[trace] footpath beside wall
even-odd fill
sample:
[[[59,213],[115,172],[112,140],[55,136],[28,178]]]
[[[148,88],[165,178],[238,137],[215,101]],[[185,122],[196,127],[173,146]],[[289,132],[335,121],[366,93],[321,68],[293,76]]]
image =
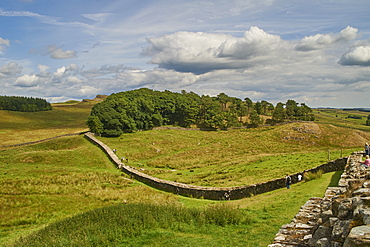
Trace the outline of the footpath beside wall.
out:
[[[348,247],[359,246],[361,247],[370,246],[370,167],[363,167],[359,162],[364,154],[361,153],[355,153],[348,157],[348,161],[337,187],[329,187],[326,191],[324,198],[312,198],[306,202],[291,222],[283,226],[276,235],[273,243],[268,247],[298,246],[303,247],[307,246],[318,247]]]
[[[132,167],[126,165],[120,161],[111,148],[96,138],[93,133],[87,132],[89,133],[85,133],[85,137],[93,143],[99,146],[108,156],[118,169],[120,169],[133,178],[157,189],[189,197],[216,200],[232,200],[239,199],[271,191],[285,187],[285,178],[281,178],[261,183],[251,185],[232,187],[224,187],[220,188],[214,187],[208,187],[196,186],[180,183],[159,179],[143,173]],[[342,171],[347,163],[347,158],[341,158],[318,166],[309,170],[305,170],[300,173],[291,174],[293,184],[298,182],[298,175],[303,173],[304,172],[316,172],[321,169],[325,172]]]

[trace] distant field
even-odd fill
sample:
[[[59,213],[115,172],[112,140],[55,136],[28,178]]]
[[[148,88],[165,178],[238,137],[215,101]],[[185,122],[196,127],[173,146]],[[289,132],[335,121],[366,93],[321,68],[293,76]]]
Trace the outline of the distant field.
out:
[[[85,123],[90,113],[92,105],[88,104],[53,104],[53,110],[49,111],[35,112],[17,112],[0,110],[0,145],[8,145],[35,141],[52,137],[65,134],[76,133],[89,130],[88,129]]]
[[[354,119],[347,119],[339,113],[325,113],[321,112],[315,123],[293,123],[279,126],[250,129],[208,132],[200,131],[170,130],[155,130],[122,135],[118,138],[100,138],[112,148],[117,148],[117,156],[129,158],[128,164],[142,169],[151,175],[170,180],[208,186],[234,186],[254,183],[278,177],[327,162],[329,149],[332,160],[347,155],[353,151],[362,150],[364,142],[370,140],[370,127]],[[98,147],[94,146],[81,136],[71,136],[27,146],[0,149],[0,245],[4,246],[50,224],[84,212],[107,206],[136,203],[180,205],[190,208],[201,208],[207,205],[215,205],[223,202],[187,198],[156,190],[133,180],[116,169]],[[180,223],[174,228],[154,228],[137,237],[124,240],[142,247],[143,243],[151,246],[209,246],[209,243],[220,244],[227,235],[231,246],[265,246],[270,243],[280,226],[289,222],[303,203],[313,196],[322,196],[327,186],[339,177],[340,173],[330,173],[317,180],[293,185],[291,190],[283,189],[240,200],[225,202],[250,216],[251,220],[244,224],[224,226],[211,226],[211,231],[199,232],[196,227],[187,228]],[[74,104],[54,104],[54,110],[46,112],[28,113],[0,111],[0,145],[6,145],[40,140],[64,134],[75,133],[87,130],[85,122],[92,105]],[[98,242],[103,240],[110,235],[103,231],[93,232],[100,228],[98,223],[95,228],[77,232],[77,239],[83,236],[89,236]],[[59,237],[51,239],[64,241],[68,236],[55,234]],[[78,246],[91,246],[88,241]],[[89,226],[85,221],[75,223]]]
[[[318,122],[331,124],[342,127],[359,129],[365,131],[370,131],[370,126],[365,125],[367,118],[370,114],[370,112],[354,111],[356,110],[350,111],[346,111],[339,109],[314,109],[316,120]],[[362,119],[360,119],[348,118],[349,115],[357,115],[362,116]]]

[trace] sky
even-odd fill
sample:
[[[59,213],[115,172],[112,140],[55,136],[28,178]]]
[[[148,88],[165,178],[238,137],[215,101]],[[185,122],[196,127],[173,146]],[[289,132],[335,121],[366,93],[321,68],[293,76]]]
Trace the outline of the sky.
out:
[[[370,0],[211,0],[8,0],[2,0],[0,4],[0,95],[44,98],[51,102],[63,102],[69,100],[91,99],[100,93],[104,95],[146,87],[154,90],[179,92],[183,90],[201,95],[216,96],[221,93],[242,99],[249,98],[254,102],[264,100],[274,104],[292,99],[312,107],[353,107],[370,108]]]

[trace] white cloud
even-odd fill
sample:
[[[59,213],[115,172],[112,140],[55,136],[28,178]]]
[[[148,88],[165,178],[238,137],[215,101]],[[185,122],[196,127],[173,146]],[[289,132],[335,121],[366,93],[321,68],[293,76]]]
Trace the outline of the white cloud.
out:
[[[22,72],[23,67],[19,65],[15,62],[9,62],[0,67],[0,77],[7,77],[14,76]]]
[[[10,43],[10,40],[8,39],[4,39],[0,37],[0,55],[5,49],[5,47],[9,47]]]
[[[14,84],[15,85],[21,87],[34,87],[38,85],[39,85],[40,82],[39,77],[35,76],[37,75],[31,74],[33,75],[24,75],[20,77],[17,78]]]
[[[44,72],[48,70],[49,68],[50,70],[50,67],[46,65],[40,65],[42,64],[38,65],[38,68],[40,72]]]
[[[160,68],[171,69],[181,72],[191,72],[195,74],[201,74],[220,69],[247,69],[256,66],[261,66],[277,62],[296,62],[298,56],[303,56],[295,53],[293,44],[280,38],[280,36],[270,34],[257,27],[252,27],[245,32],[243,37],[240,38],[229,35],[223,34],[184,32],[179,32],[147,40],[152,45],[143,50],[143,55],[151,56],[150,62],[154,64],[158,64]]]
[[[85,81],[75,76],[70,76],[66,78],[67,83],[68,82],[75,83],[80,83]]]
[[[342,30],[341,30],[339,34],[317,34],[313,36],[309,36],[302,39],[296,47],[296,50],[302,51],[306,51],[317,50],[325,48],[332,45],[337,42],[341,41],[345,41],[354,40],[357,36],[358,29],[349,26]]]
[[[255,57],[264,55],[269,54],[278,50],[282,49],[287,44],[277,35],[272,35],[267,33],[261,29],[257,27],[251,27],[250,30],[245,32],[243,38],[234,38],[225,40],[222,44],[217,50],[217,57],[226,57],[236,59],[241,59],[245,60],[247,59],[251,59]]]
[[[76,71],[80,68],[75,64],[69,64],[71,65],[61,67],[56,70],[56,72],[54,72],[54,76],[58,77],[62,77],[67,75],[67,76],[71,74],[71,72]]]
[[[370,44],[366,44],[364,45],[356,46],[351,48],[344,54],[342,56],[339,61],[339,64],[344,65],[355,65],[366,66],[370,66]]]
[[[151,46],[143,50],[143,55],[150,56],[152,57],[150,62],[154,64],[158,64],[161,68],[172,69],[179,71],[186,72],[203,73],[215,69],[219,69],[226,66],[228,62],[224,59],[215,59],[216,56],[215,51],[226,40],[234,37],[223,34],[216,34],[197,32],[198,33],[190,32],[176,32],[176,33],[155,38],[147,39]]]
[[[87,70],[84,70],[80,72],[81,75],[87,78],[93,78],[111,74],[116,74],[121,72],[125,69],[127,69],[122,65],[104,65],[99,68],[95,68]]]
[[[13,17],[28,17],[37,19],[43,23],[58,26],[81,27],[86,28],[91,28],[93,27],[89,25],[84,23],[78,22],[62,22],[58,21],[58,18],[50,16],[42,15],[28,11],[5,11],[1,9],[0,10],[0,16]]]
[[[82,16],[88,19],[93,20],[98,22],[102,22],[106,20],[111,14],[109,13],[98,13],[94,14],[82,14]]]
[[[77,56],[77,51],[71,50],[69,50],[63,51],[62,48],[58,47],[55,45],[49,45],[47,48],[47,54],[50,54],[50,57],[55,59],[59,59],[76,58]]]

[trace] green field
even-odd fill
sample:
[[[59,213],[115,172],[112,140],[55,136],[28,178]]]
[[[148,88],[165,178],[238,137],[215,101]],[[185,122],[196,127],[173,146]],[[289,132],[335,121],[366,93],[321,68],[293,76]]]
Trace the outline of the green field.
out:
[[[99,148],[93,145],[81,136],[71,136],[27,146],[0,148],[0,245],[13,246],[41,246],[36,240],[41,236],[46,246],[127,246],[127,242],[132,246],[266,246],[271,242],[281,225],[288,223],[306,201],[313,196],[322,196],[327,186],[337,180],[340,173],[329,173],[316,180],[293,185],[291,190],[282,189],[249,198],[233,201],[221,202],[187,198],[159,191],[132,180],[117,170]],[[170,180],[206,186],[235,186],[260,182],[328,162],[328,149],[332,160],[347,155],[353,151],[362,150],[364,142],[370,140],[370,127],[350,119],[332,116],[324,118],[320,115],[315,123],[297,123],[263,128],[208,132],[177,130],[155,130],[122,135],[118,138],[100,138],[110,146],[117,149],[117,156],[129,158],[129,165],[137,167],[154,176]],[[34,141],[64,134],[86,131],[85,124],[91,105],[67,104],[55,106],[50,112],[27,113],[0,111],[0,142],[4,145]],[[177,215],[170,225],[163,214],[146,215],[142,221],[143,228],[131,228],[141,232],[134,236],[123,232],[122,228],[127,228],[130,220],[134,219],[147,207],[152,208],[156,206]],[[211,209],[215,209],[210,221],[188,221],[189,214],[203,215]],[[233,220],[234,215],[241,215],[246,220],[225,222],[221,221],[223,213]],[[120,217],[114,224],[110,221],[117,211],[127,210],[133,211]],[[110,206],[103,213],[99,208]],[[93,214],[94,223],[88,221]],[[80,231],[69,232],[72,228]],[[129,205],[139,205],[132,209]]]
[[[36,141],[66,134],[76,133],[89,130],[88,129],[85,123],[90,112],[92,105],[86,104],[76,104],[72,105],[68,104],[54,104],[52,111],[30,112],[0,111],[1,116],[0,121],[0,146]]]
[[[132,134],[124,134],[117,138],[99,138],[110,147],[117,149],[117,156],[128,158],[128,165],[139,168],[143,172],[167,180],[203,186],[227,187],[258,183],[285,176],[286,173],[297,173],[327,162],[329,158],[328,150],[330,150],[330,160],[346,156],[355,150],[362,149],[362,144],[370,137],[369,133],[328,125],[323,125],[315,123],[293,123],[278,126],[210,132],[204,131],[172,130],[157,130],[137,132]]]

